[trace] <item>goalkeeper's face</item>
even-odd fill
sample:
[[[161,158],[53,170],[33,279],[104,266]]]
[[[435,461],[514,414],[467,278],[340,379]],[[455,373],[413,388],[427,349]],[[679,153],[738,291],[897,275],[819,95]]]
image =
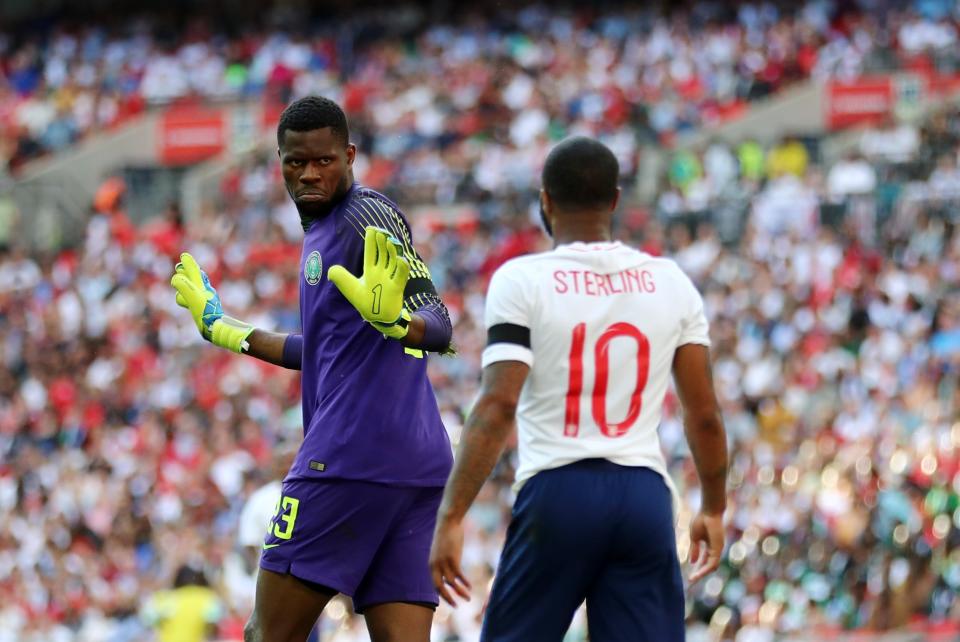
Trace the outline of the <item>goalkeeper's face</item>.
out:
[[[283,176],[286,188],[302,216],[313,218],[325,215],[348,190],[352,182],[351,172],[356,153],[355,145],[349,143],[345,144],[329,127],[301,132],[290,130],[284,131],[284,141],[279,151]]]

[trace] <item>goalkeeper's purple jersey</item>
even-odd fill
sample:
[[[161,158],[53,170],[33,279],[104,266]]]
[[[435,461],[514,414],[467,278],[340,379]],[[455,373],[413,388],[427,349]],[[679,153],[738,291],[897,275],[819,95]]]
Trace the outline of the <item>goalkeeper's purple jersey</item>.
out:
[[[287,479],[352,479],[408,486],[443,486],[452,465],[452,451],[427,374],[427,353],[405,349],[400,341],[388,339],[366,322],[326,276],[331,265],[340,264],[358,276],[362,273],[365,227],[370,224],[391,230],[402,240],[411,263],[411,279],[429,279],[429,273],[414,251],[409,225],[397,206],[384,196],[356,183],[328,215],[313,222],[306,233],[300,263],[300,301],[303,338],[302,373],[302,397],[304,440]]]

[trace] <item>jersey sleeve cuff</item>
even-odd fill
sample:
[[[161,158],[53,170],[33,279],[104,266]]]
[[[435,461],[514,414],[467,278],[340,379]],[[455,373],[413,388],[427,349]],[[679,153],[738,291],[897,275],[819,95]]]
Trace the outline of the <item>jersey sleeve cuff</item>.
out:
[[[485,348],[482,355],[482,367],[486,367],[493,363],[505,361],[518,361],[532,367],[534,362],[532,349],[520,345],[509,343],[495,343]]]
[[[707,347],[711,347],[711,342],[709,338],[704,336],[682,336],[677,345],[680,346],[689,344],[693,344],[702,345]]]

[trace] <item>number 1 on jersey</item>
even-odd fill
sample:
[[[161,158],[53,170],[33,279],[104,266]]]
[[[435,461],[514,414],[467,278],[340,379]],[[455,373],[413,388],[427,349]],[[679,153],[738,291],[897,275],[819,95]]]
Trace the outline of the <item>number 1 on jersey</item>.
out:
[[[642,394],[648,380],[650,349],[648,338],[637,328],[630,323],[620,322],[608,327],[597,341],[594,349],[595,377],[592,399],[592,417],[605,436],[615,438],[624,435],[638,419],[642,406]],[[637,366],[635,387],[630,397],[627,414],[622,422],[610,424],[607,419],[606,398],[609,379],[609,348],[612,340],[619,337],[631,337],[637,342]],[[569,364],[569,378],[564,427],[564,436],[575,437],[579,435],[580,413],[580,403],[583,390],[583,356],[586,334],[586,323],[580,323],[573,328]]]

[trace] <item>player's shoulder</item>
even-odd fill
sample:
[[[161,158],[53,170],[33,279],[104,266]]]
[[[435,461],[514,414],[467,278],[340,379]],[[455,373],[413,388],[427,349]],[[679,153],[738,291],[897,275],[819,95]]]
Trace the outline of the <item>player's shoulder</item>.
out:
[[[568,255],[575,256],[577,252],[581,252],[592,257],[600,257],[600,262],[612,265],[621,264],[686,277],[685,273],[678,263],[673,259],[665,256],[655,255],[621,241],[606,244],[576,244],[582,247],[567,246]]]
[[[352,192],[350,198],[350,205],[374,207],[380,210],[387,210],[400,215],[401,209],[397,203],[383,193],[358,183],[356,187]]]
[[[688,278],[686,274],[677,262],[673,259],[668,257],[652,255],[638,250],[645,258],[648,265],[684,278]]]
[[[542,260],[583,265],[587,269],[592,269],[607,273],[618,269],[635,268],[672,272],[680,272],[680,267],[671,259],[651,254],[622,241],[610,242],[578,242],[562,245],[544,254]]]
[[[506,261],[497,268],[494,273],[494,278],[503,277],[520,276],[539,269],[545,264],[550,262],[555,259],[553,251],[538,252],[514,257]]]
[[[401,238],[410,238],[409,225],[398,205],[391,199],[379,191],[357,183],[348,194],[341,209],[341,216],[363,235],[363,229],[368,226],[372,226],[386,229]]]
[[[671,258],[660,256],[648,255],[649,261],[647,265],[649,269],[666,278],[680,291],[693,295],[699,296],[699,291],[691,278],[675,260]]]
[[[619,242],[609,244],[592,244],[598,247],[593,247],[589,244],[573,244],[545,251],[518,256],[508,260],[496,270],[494,274],[515,275],[540,272],[546,268],[569,263],[582,263],[594,268],[598,262],[603,267],[609,269],[621,266],[656,270],[663,273],[668,273],[682,279],[689,278],[676,261],[668,257],[656,256],[629,245]]]

